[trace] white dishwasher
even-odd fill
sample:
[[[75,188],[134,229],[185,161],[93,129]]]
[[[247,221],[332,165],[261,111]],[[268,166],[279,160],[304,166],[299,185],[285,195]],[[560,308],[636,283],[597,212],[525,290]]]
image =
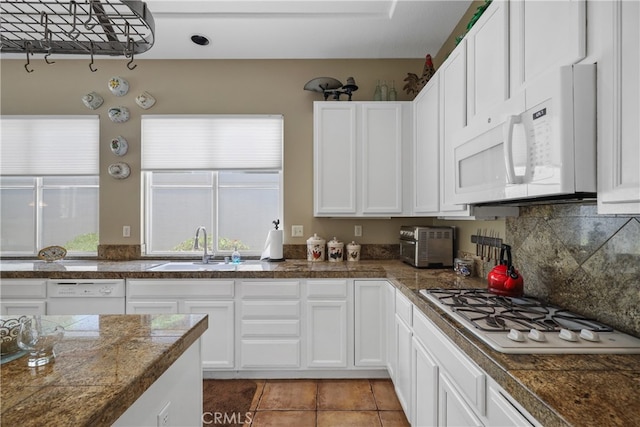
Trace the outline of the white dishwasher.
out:
[[[70,280],[58,279],[47,281],[47,314],[54,315],[109,314],[125,314],[125,281],[120,279],[104,279]]]

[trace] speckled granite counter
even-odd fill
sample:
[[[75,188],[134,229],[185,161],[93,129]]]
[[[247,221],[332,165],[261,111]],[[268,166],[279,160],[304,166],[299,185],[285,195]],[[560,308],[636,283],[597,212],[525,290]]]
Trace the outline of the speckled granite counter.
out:
[[[207,328],[207,315],[108,315],[84,316],[46,316],[66,327],[65,337],[55,348],[57,356],[55,362],[36,368],[26,367],[25,356],[2,365],[0,374],[2,387],[0,394],[1,407],[0,420],[3,426],[45,426],[52,427],[85,426],[89,427],[110,426],[138,399],[154,381],[160,377]]]
[[[544,426],[621,426],[640,425],[640,355],[513,355],[496,352],[482,343],[433,305],[419,296],[417,290],[427,288],[482,288],[486,286],[485,281],[477,278],[461,278],[449,270],[419,270],[397,261],[364,261],[353,263],[310,263],[305,260],[291,260],[286,262],[251,266],[235,272],[151,272],[146,269],[167,261],[153,260],[117,262],[71,261],[55,264],[9,261],[0,262],[0,278],[253,278],[387,278],[450,337],[459,347],[516,399]]]

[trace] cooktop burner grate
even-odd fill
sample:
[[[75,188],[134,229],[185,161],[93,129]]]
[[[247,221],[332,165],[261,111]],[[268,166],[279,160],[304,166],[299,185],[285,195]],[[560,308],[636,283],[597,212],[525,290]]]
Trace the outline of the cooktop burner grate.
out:
[[[481,289],[434,289],[424,291],[442,304],[463,318],[476,328],[485,331],[507,331],[514,329],[521,331],[528,331],[532,329],[551,332],[558,332],[562,329],[577,331],[584,329],[599,332],[611,332],[612,328],[597,321],[530,297],[512,297],[500,296]]]

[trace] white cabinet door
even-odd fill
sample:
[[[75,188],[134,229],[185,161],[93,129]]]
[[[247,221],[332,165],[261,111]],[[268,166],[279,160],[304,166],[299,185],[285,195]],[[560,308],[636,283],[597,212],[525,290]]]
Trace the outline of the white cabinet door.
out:
[[[440,140],[440,120],[439,79],[440,73],[436,73],[422,90],[414,102],[415,143],[413,156],[414,162],[414,180],[413,215],[419,215],[438,214],[440,201],[440,152],[439,148]]]
[[[439,397],[438,426],[455,427],[465,426],[470,427],[475,426],[482,427],[483,425],[479,418],[475,415],[470,407],[464,400],[460,393],[456,389],[451,380],[445,375],[439,374]]]
[[[576,63],[586,56],[586,0],[517,0],[509,2],[509,14],[510,76],[511,95],[518,92],[528,83],[546,71],[564,65],[570,65]]]
[[[348,339],[347,328],[347,301],[307,301],[307,334],[306,338],[307,344],[307,367],[324,367],[347,368],[347,343]]]
[[[418,340],[414,337],[412,341],[413,346],[412,353],[412,357],[413,373],[412,377],[414,382],[412,388],[413,424],[417,426],[434,426],[438,425],[438,379],[439,371],[438,366],[433,358]]]
[[[466,115],[467,95],[466,80],[466,39],[463,39],[439,69],[440,77],[440,157],[441,161],[440,180],[440,211],[447,215],[457,213],[461,215],[468,215],[469,210],[466,205],[457,205],[452,202],[451,198],[455,190],[455,165],[452,151],[445,148],[453,143],[452,136],[467,124]]]
[[[391,379],[395,384],[396,380],[397,365],[396,338],[395,303],[395,295],[396,289],[390,282],[385,287],[386,313],[385,317],[386,329],[386,343],[387,341],[386,350],[387,369]]]
[[[314,107],[314,216],[360,216],[401,215],[405,209],[403,202],[403,149],[412,145],[413,132],[411,124],[412,103],[408,102],[351,102],[347,103],[325,102],[315,102]]]
[[[604,30],[597,34],[599,39],[604,37],[607,42],[598,59],[598,138],[598,189],[598,214],[640,214],[640,206],[640,126],[640,4],[636,1],[613,1],[606,4],[607,9],[599,11],[609,19],[603,26]]]
[[[397,103],[362,103],[360,115],[362,172],[360,179],[361,184],[362,214],[402,214],[402,154],[403,134],[402,105]]]
[[[357,136],[356,103],[347,102],[314,102],[314,214],[318,216],[335,214],[356,215],[356,188]]]
[[[396,353],[397,365],[394,385],[398,399],[410,423],[412,422],[411,417],[412,412],[410,402],[411,404],[412,364],[412,330],[397,314],[395,318],[396,336]]]
[[[4,299],[0,305],[0,314],[5,315],[46,315],[46,302],[43,300],[18,300]]]
[[[482,114],[509,98],[509,3],[505,0],[494,0],[466,36],[467,44],[468,87],[467,92],[467,123],[471,123],[476,116],[480,120],[485,120]]]
[[[538,425],[535,421],[529,419],[522,414],[527,412],[520,408],[516,408],[504,390],[492,381],[489,383],[487,406],[486,425],[498,427],[504,427],[519,426],[524,427]]]
[[[367,366],[386,367],[386,288],[389,282],[383,281],[372,281],[358,280],[354,282],[355,288],[355,306],[354,310],[355,324],[354,336],[355,340],[355,366]]]
[[[178,314],[178,300],[173,300],[161,301],[128,301],[126,304],[126,314]]]
[[[208,328],[202,336],[202,364],[204,369],[233,368],[234,364],[235,330],[234,301],[197,301],[185,300],[181,312],[193,314],[200,313],[208,315]]]

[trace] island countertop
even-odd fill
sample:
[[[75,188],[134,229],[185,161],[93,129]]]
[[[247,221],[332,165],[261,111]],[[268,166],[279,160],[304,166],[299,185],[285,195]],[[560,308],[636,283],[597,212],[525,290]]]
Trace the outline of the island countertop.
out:
[[[235,271],[206,271],[188,272],[150,271],[149,268],[168,262],[168,260],[100,261],[67,261],[49,264],[36,261],[1,261],[0,266],[0,278],[69,278],[82,279],[105,278],[185,279],[190,278],[281,279],[345,278],[358,279],[375,278],[388,280],[431,320],[469,357],[511,395],[544,426],[617,426],[640,425],[640,415],[636,412],[640,404],[640,354],[615,355],[529,354],[506,354],[497,352],[480,341],[458,323],[430,302],[419,296],[418,290],[429,288],[485,288],[486,280],[478,278],[465,278],[457,275],[450,269],[417,269],[396,260],[370,260],[355,262],[311,262],[293,259],[285,262],[248,265]]]
[[[174,315],[106,315],[42,316],[65,326],[65,335],[62,341],[55,346],[56,358],[54,362],[37,368],[27,368],[25,356],[3,364],[0,371],[2,388],[0,394],[1,408],[0,419],[3,426],[73,426],[80,427],[111,426],[201,335],[208,327],[208,317],[202,314]]]

